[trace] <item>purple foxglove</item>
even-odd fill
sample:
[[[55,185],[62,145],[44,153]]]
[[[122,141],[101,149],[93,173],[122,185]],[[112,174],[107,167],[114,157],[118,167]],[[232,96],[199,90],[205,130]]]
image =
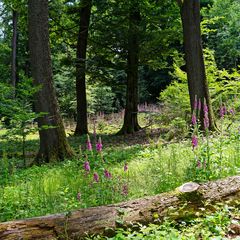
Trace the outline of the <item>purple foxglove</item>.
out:
[[[102,150],[103,145],[102,144],[101,138],[99,136],[99,139],[96,145],[96,150],[99,152],[103,151]]]
[[[98,173],[95,172],[93,176],[93,178],[95,182],[99,182],[99,177]]]
[[[201,99],[199,99],[198,104],[198,110],[200,113],[201,109]]]
[[[90,166],[88,161],[85,161],[84,164],[84,168],[86,172],[89,172],[90,170]]]
[[[113,177],[112,176],[111,173],[107,170],[105,168],[104,172],[104,176],[109,179]]]
[[[124,169],[125,172],[128,171],[128,164],[126,163],[125,162]]]
[[[90,151],[92,151],[92,146],[89,135],[87,135],[87,149]]]
[[[193,149],[197,147],[198,145],[198,140],[197,136],[194,135],[192,138],[192,143]]]
[[[197,95],[195,95],[194,105],[194,109],[196,112],[198,104],[197,98]]]
[[[192,124],[195,125],[197,124],[197,119],[195,114],[193,114],[192,117]]]
[[[208,129],[209,127],[209,121],[208,114],[207,112],[204,116],[204,129]]]

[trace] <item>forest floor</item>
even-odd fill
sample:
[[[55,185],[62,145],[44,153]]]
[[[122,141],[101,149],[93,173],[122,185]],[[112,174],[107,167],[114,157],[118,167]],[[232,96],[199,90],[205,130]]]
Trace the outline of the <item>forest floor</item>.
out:
[[[238,122],[231,124],[230,128],[219,133],[206,135],[199,133],[198,145],[194,150],[192,144],[190,130],[180,124],[173,126],[150,121],[147,115],[141,114],[140,119],[141,126],[149,126],[132,135],[120,136],[115,135],[122,123],[120,116],[101,116],[96,122],[97,136],[90,134],[93,150],[86,150],[87,136],[79,137],[72,136],[74,125],[70,122],[65,122],[69,142],[77,154],[74,158],[58,163],[22,168],[23,161],[21,152],[22,144],[18,139],[11,139],[11,142],[3,137],[0,142],[1,149],[0,212],[0,222],[61,212],[70,211],[77,209],[114,203],[146,196],[150,196],[174,189],[185,182],[192,181],[202,182],[239,174],[240,170],[240,135],[238,129]],[[239,205],[233,208],[226,205],[219,206],[215,213],[206,212],[203,216],[179,222],[175,222],[168,219],[160,225],[141,226],[139,231],[123,230],[119,229],[116,239],[230,239],[236,237],[239,233]],[[26,144],[27,159],[30,164],[38,148],[39,141],[37,134],[33,134],[28,137]],[[100,136],[103,143],[103,151],[99,153],[95,149],[95,144]],[[93,129],[93,122],[90,122],[90,133]],[[224,127],[229,125],[227,118]],[[89,164],[90,169],[86,170],[86,164]],[[4,134],[3,130],[0,134]]]

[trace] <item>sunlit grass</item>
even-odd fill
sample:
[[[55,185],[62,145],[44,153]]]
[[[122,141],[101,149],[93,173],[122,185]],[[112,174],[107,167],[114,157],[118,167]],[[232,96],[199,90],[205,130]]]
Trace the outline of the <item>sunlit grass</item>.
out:
[[[85,150],[86,136],[80,137],[69,137],[69,141],[77,154],[73,159],[52,165],[34,166],[27,169],[17,169],[14,163],[19,160],[14,158],[9,159],[4,154],[1,160],[0,221],[4,221],[67,211],[71,211],[75,209],[101,205],[118,202],[129,199],[133,199],[172,190],[188,181],[203,181],[221,178],[239,173],[240,167],[240,148],[238,126],[238,121],[234,122],[228,130],[223,133],[217,133],[210,136],[210,146],[211,159],[209,173],[204,169],[196,169],[196,161],[190,138],[178,141],[179,137],[176,131],[174,140],[170,142],[163,139],[164,135],[151,138],[151,130],[148,130],[143,141],[143,135],[136,135],[125,137],[107,135],[108,131],[115,134],[121,123],[114,118],[104,122],[101,127],[97,126],[97,134],[101,134],[103,145],[102,157],[96,151],[92,153]],[[38,134],[34,134],[27,140],[28,148],[36,152],[38,148]],[[199,154],[205,157],[206,138],[203,134],[199,139]],[[86,174],[83,165],[85,161],[89,161],[91,166],[90,174]],[[106,169],[112,174],[111,180],[104,177],[104,173]],[[93,173],[99,173],[100,182],[94,182]],[[12,144],[13,151],[19,151],[19,145]],[[127,185],[127,194],[123,194],[122,187]],[[124,171],[124,164],[128,164],[128,171]],[[89,135],[95,147],[93,135]],[[111,124],[107,121],[112,122],[114,130],[109,128]],[[146,120],[140,118],[143,125]],[[224,128],[229,125],[227,119]],[[82,153],[78,152],[81,145]],[[71,134],[72,129],[67,129]]]
[[[189,141],[183,141],[183,142],[165,145],[160,142],[153,143],[149,145],[135,145],[123,148],[119,148],[109,147],[104,150],[104,157],[105,163],[101,164],[99,157],[95,154],[98,166],[91,170],[90,174],[86,177],[83,167],[85,159],[81,156],[78,158],[54,165],[46,165],[39,167],[36,166],[26,170],[22,170],[10,176],[7,182],[0,191],[0,217],[1,221],[6,221],[12,219],[43,215],[53,213],[68,211],[78,208],[94,206],[152,195],[163,192],[172,190],[186,181],[195,180],[189,175],[188,170],[194,160],[193,152]],[[224,145],[224,160],[221,171],[218,171],[218,167],[214,161],[212,165],[214,172],[211,179],[223,177],[230,175],[236,174],[240,166],[239,157],[236,151],[237,142],[233,142]],[[112,196],[113,192],[108,189],[121,188],[123,179],[128,185],[128,196],[122,196],[119,190],[115,197]],[[114,178],[107,182],[102,174],[103,168],[107,168]],[[98,172],[103,182],[99,183],[93,183],[93,172]],[[95,158],[88,153],[90,164],[94,165]],[[124,172],[123,167],[125,163],[128,163],[128,171]],[[79,192],[81,193],[81,200],[76,199]],[[213,159],[218,153],[213,153]],[[217,138],[214,143],[217,144]]]

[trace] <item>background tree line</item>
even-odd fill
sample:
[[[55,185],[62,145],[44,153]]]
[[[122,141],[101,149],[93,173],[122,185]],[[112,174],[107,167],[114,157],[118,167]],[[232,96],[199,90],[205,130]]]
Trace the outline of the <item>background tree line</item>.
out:
[[[217,1],[195,1],[191,0],[177,1],[129,0],[117,1],[107,0],[93,1],[89,0],[75,1],[56,0],[50,1],[31,0],[13,1],[1,1],[0,63],[1,85],[12,84],[12,91],[10,99],[18,99],[21,95],[21,83],[26,82],[32,87],[32,81],[27,80],[32,76],[33,86],[41,88],[34,94],[35,100],[30,100],[33,110],[39,113],[46,113],[37,117],[40,136],[40,148],[37,159],[48,162],[72,156],[72,152],[67,142],[62,122],[62,116],[74,118],[76,122],[75,136],[88,133],[87,113],[95,113],[100,110],[108,113],[125,108],[124,125],[118,134],[132,133],[140,129],[137,119],[138,102],[156,102],[160,92],[177,78],[176,70],[187,72],[187,76],[192,110],[196,94],[202,103],[206,99],[209,109],[210,128],[215,128],[213,112],[211,104],[203,55],[203,49],[211,49],[213,58],[212,64],[216,64],[216,69],[221,70],[226,69],[230,74],[238,70],[239,64],[240,43],[239,38],[239,12],[240,4],[237,0]],[[6,124],[12,117],[10,113],[2,110],[7,108],[2,105],[0,110]],[[200,20],[202,24],[202,40],[200,29]],[[59,111],[56,95],[57,95],[60,107]]]

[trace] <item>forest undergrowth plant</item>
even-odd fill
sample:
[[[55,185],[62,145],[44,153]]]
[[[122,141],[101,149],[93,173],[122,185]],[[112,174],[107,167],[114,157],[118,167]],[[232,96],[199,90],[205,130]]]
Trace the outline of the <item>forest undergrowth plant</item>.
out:
[[[218,137],[214,141],[214,137],[209,130],[208,110],[205,99],[202,107],[201,105],[201,101],[195,97],[194,109],[192,115],[192,149],[194,154],[194,158],[187,172],[187,176],[192,180],[199,181],[215,179],[229,172],[229,169],[233,168],[228,165],[232,164],[233,160],[228,161],[227,158],[232,158],[232,154],[234,151],[234,146],[238,143],[234,140],[231,140],[231,134],[228,128],[224,129],[225,123],[224,123],[226,115],[229,113],[230,118],[227,119],[231,122],[232,117],[235,112],[231,107],[228,111],[226,105],[221,104],[219,110],[220,124],[220,132],[216,136]],[[200,115],[201,111],[203,111],[204,117],[203,127],[202,125],[203,130],[201,130],[201,124],[198,119]],[[233,148],[233,150],[226,153],[225,150],[228,145],[229,149]],[[234,136],[239,134],[235,129]],[[240,162],[239,161],[239,157],[236,157],[236,161]],[[228,126],[232,125],[228,123]]]
[[[39,129],[34,121],[38,118],[43,116],[48,113],[35,113],[33,110],[33,103],[32,99],[36,93],[40,90],[40,87],[32,87],[32,81],[29,79],[23,79],[18,85],[15,96],[13,95],[15,91],[12,87],[5,84],[0,85],[1,89],[0,94],[0,120],[2,124],[6,130],[5,134],[1,136],[2,140],[9,141],[16,141],[21,143],[21,147],[22,155],[24,162],[24,167],[26,167],[26,146],[27,142],[26,140],[27,136],[38,131]],[[3,149],[3,151],[9,152],[13,152],[17,149],[11,149],[11,145],[7,144],[8,149]],[[48,126],[44,126],[44,129],[48,128]]]
[[[195,95],[194,108],[192,115],[192,138],[191,142],[192,146],[192,150],[194,154],[194,158],[190,167],[188,170],[188,172],[190,179],[194,178],[195,181],[199,181],[203,178],[205,178],[207,167],[209,167],[208,160],[207,161],[209,154],[209,143],[207,139],[207,145],[205,149],[201,148],[200,147],[200,141],[201,137],[203,140],[203,135],[201,131],[200,130],[200,124],[201,124],[198,119],[200,115],[202,110],[204,111],[204,128],[206,132],[206,137],[208,140],[208,110],[206,105],[204,103],[203,110],[202,107],[201,99],[197,99],[197,95],[196,97]],[[203,151],[207,153],[208,154],[203,154]]]
[[[122,173],[120,175],[111,173],[108,169],[108,164],[107,159],[104,158],[103,153],[103,146],[102,141],[100,136],[98,140],[95,145],[95,148],[93,148],[89,135],[87,135],[86,148],[83,165],[84,173],[83,179],[84,183],[79,189],[78,196],[85,196],[89,197],[89,191],[91,191],[92,199],[94,205],[104,205],[108,203],[118,202],[126,198],[128,194],[129,189],[128,178],[128,166],[126,162],[125,162]]]
[[[0,194],[1,209],[0,217],[0,221],[5,221],[17,218],[23,218],[73,210],[83,208],[114,203],[128,199],[132,199],[157,194],[163,192],[170,191],[187,181],[202,181],[219,178],[235,174],[240,167],[239,155],[240,151],[239,141],[240,137],[239,132],[236,131],[237,121],[229,127],[229,133],[225,130],[229,123],[232,117],[236,118],[238,117],[230,115],[229,110],[222,120],[224,125],[222,148],[222,152],[220,155],[219,146],[219,135],[216,133],[209,135],[210,167],[209,173],[204,167],[198,168],[198,158],[203,166],[207,160],[207,143],[205,131],[198,130],[193,133],[197,136],[197,142],[196,147],[190,147],[189,140],[187,139],[180,142],[167,142],[159,137],[158,142],[154,139],[149,139],[147,144],[122,145],[117,144],[118,138],[114,136],[110,146],[102,143],[106,140],[110,140],[110,136],[101,135],[101,139],[93,136],[75,139],[76,149],[80,140],[84,148],[79,148],[79,154],[77,159],[68,160],[58,164],[50,164],[39,167],[35,166],[28,169],[19,169],[13,175],[7,176],[7,180],[2,186]],[[196,128],[200,126],[198,120],[198,113],[195,112],[197,125]],[[219,166],[219,160],[222,153],[221,172]]]
[[[8,183],[11,176],[14,176],[15,172],[16,169],[14,164],[13,161],[9,161],[9,159],[6,153],[4,151],[3,154],[0,160],[0,177],[1,175],[0,182],[0,186],[2,186]]]
[[[97,236],[90,236],[85,239],[104,240],[124,240],[128,239],[135,240],[145,239],[162,240],[168,239],[175,240],[182,240],[189,239],[193,240],[204,239],[204,240],[211,239],[228,239],[237,235],[231,229],[231,223],[239,224],[239,221],[231,218],[239,211],[238,206],[234,207],[222,204],[212,206],[212,209],[217,209],[213,212],[209,211],[204,208],[200,209],[199,216],[188,220],[183,218],[181,221],[175,221],[171,219],[166,217],[161,223],[157,222],[153,224],[149,224],[148,226],[140,224],[136,224],[131,227],[124,229],[118,228],[115,236],[111,237]]]
[[[192,115],[192,124],[193,128],[192,133],[192,149],[194,154],[194,158],[188,172],[191,178],[196,181],[209,180],[211,177],[212,173],[211,164],[211,160],[212,150],[210,144],[209,120],[208,115],[208,109],[205,98],[202,106],[201,99],[199,99],[195,95],[194,108]],[[202,110],[203,112],[204,118],[203,122],[203,126],[201,126],[201,122],[198,120],[200,116]],[[202,139],[201,145],[200,143],[200,139]]]

